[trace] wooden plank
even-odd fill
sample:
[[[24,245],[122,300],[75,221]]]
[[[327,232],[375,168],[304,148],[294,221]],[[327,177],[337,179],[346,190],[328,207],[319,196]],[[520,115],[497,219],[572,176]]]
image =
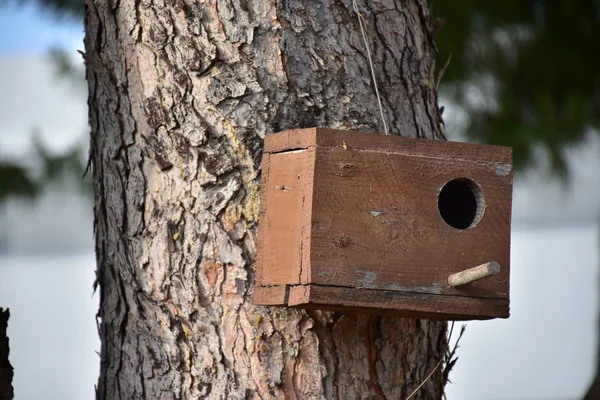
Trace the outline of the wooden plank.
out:
[[[447,158],[475,162],[481,162],[503,164],[499,169],[499,173],[507,173],[512,170],[512,151],[511,147],[447,141],[437,141],[426,139],[407,138],[393,135],[386,135],[375,133],[336,130],[324,128],[308,128],[304,129],[295,129],[266,135],[264,142],[264,151],[271,153],[317,146],[324,147],[345,147],[349,150],[368,150],[383,153],[390,153],[403,154],[416,157],[420,156],[436,158]]]
[[[306,282],[310,273],[309,255],[310,251],[310,219],[312,204],[312,190],[314,170],[314,148],[284,153],[274,153],[269,156],[269,168],[267,180],[262,186],[264,196],[262,197],[264,213],[260,217],[260,224],[263,231],[259,239],[261,252],[259,281],[263,286],[293,284],[299,284],[303,275]],[[302,274],[304,267],[306,271]]]
[[[309,128],[305,129],[289,130],[282,132],[265,135],[264,146],[264,151],[273,153],[306,148],[315,146],[316,142],[317,128]]]
[[[310,304],[310,291],[313,285],[308,285],[303,285],[289,286],[289,297],[287,300],[287,306],[295,306],[305,304]]]
[[[512,174],[498,176],[495,170],[484,163],[476,164],[449,159],[440,160],[423,157],[409,157],[397,154],[345,150],[341,148],[317,148],[312,219],[312,245],[311,249],[312,283],[329,286],[337,286],[496,298],[508,298],[509,263],[510,259],[510,218],[512,195]],[[438,194],[445,183],[457,177],[471,179],[482,188],[485,204],[483,216],[475,227],[461,231],[450,226],[441,218],[438,208]],[[450,288],[447,284],[448,275],[489,261],[497,261],[501,266],[501,272],[495,276],[457,288]]]
[[[272,286],[268,287],[257,285],[254,287],[253,300],[255,304],[261,305],[286,306],[286,286]]]
[[[471,297],[417,294],[352,288],[342,288],[314,285],[310,285],[308,302],[304,304],[297,303],[293,305],[308,308],[356,313],[360,314],[369,313],[416,318],[421,318],[449,320],[504,318],[509,318],[509,303],[507,299],[486,299]]]
[[[343,131],[321,128],[317,128],[316,139],[316,145],[322,147],[330,147],[341,148],[345,145],[347,150],[367,150],[382,153],[393,153],[416,157],[420,156],[424,157],[463,160],[476,163],[480,162],[504,164],[506,168],[510,167],[512,173],[512,147],[498,146],[468,143],[409,138],[392,135],[386,135],[374,133]],[[508,170],[500,169],[500,173],[510,172]]]

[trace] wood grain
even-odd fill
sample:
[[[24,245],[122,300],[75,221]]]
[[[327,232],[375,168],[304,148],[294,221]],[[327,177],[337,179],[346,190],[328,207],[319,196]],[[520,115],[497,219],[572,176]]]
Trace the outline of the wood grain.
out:
[[[152,1],[122,0],[116,8],[113,2],[86,0],[85,64],[89,93],[92,168],[95,190],[95,232],[99,293],[100,376],[96,396],[98,400],[155,398],[202,399],[403,399],[426,378],[447,349],[446,324],[407,319],[358,317],[331,323],[332,313],[308,313],[298,309],[254,306],[250,296],[257,276],[252,271],[256,258],[260,159],[265,136],[268,143],[271,132],[318,125],[355,127],[375,132],[382,122],[371,80],[364,77],[369,65],[351,2],[266,0]],[[373,51],[372,55],[388,125],[393,132],[412,137],[442,138],[436,89],[423,84],[424,78],[433,82],[435,50],[426,0],[403,0],[401,12],[380,2],[358,2]],[[445,380],[440,367],[420,390],[415,399],[441,399]]]
[[[507,299],[485,299],[474,297],[435,295],[397,292],[393,291],[333,287],[310,285],[306,304],[297,303],[297,306],[347,312],[375,314],[417,318],[452,320],[478,320],[494,318],[509,318],[509,303]]]
[[[303,275],[306,282],[309,273],[310,237],[310,218],[312,206],[312,191],[314,163],[314,149],[306,149],[288,152],[271,154],[265,161],[268,174],[261,191],[261,201],[263,205],[260,215],[261,223],[259,229],[259,251],[260,255],[258,275],[263,285],[299,284]],[[270,204],[266,209],[264,204]],[[306,268],[303,274],[303,264]]]
[[[508,317],[510,260],[510,234],[512,191],[512,152],[504,147],[433,141],[365,133],[312,128],[269,135],[265,143],[265,158],[269,171],[262,188],[257,286],[288,285],[289,295],[287,304],[326,308],[330,306],[384,311],[387,315],[395,309],[399,315],[426,315],[439,319]],[[455,179],[468,180],[481,192],[482,217],[468,229],[455,229],[443,219],[438,208],[438,195],[446,183]],[[497,261],[502,267],[497,275],[458,287],[450,287],[447,282],[449,275],[490,261]],[[288,190],[281,190],[282,185],[290,185]]]
[[[419,139],[375,133],[337,130],[324,128],[307,128],[305,129],[294,129],[267,135],[264,142],[264,152],[269,153],[274,153],[297,149],[312,147],[343,147],[344,142],[348,150],[369,150],[384,153],[393,153],[434,158],[458,159],[477,163],[483,160],[488,163],[506,164],[512,167],[512,151],[510,147],[447,141],[431,141],[427,139]],[[372,136],[377,135],[377,140]]]

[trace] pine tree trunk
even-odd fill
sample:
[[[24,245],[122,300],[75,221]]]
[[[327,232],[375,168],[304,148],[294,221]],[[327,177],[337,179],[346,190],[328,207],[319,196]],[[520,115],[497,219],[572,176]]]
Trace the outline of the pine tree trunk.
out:
[[[95,228],[100,298],[101,373],[97,393],[98,399],[404,399],[434,370],[446,350],[445,323],[375,316],[354,316],[316,311],[259,307],[252,305],[253,263],[256,257],[258,190],[263,135],[287,129],[317,126],[379,132],[383,130],[363,39],[351,0],[159,0],[86,1],[86,56],[91,132],[91,154],[95,191]],[[430,17],[425,0],[359,0],[388,126],[393,134],[429,138],[441,137],[434,74],[435,49],[429,26]],[[444,381],[440,367],[412,399],[441,399]]]

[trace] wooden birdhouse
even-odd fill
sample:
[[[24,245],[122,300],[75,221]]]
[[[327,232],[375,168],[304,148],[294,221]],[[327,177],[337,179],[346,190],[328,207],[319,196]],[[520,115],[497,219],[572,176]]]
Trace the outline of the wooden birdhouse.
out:
[[[505,318],[509,316],[509,266],[513,169],[511,149],[504,147],[407,138],[377,134],[314,128],[287,131],[266,136],[262,168],[258,255],[253,301],[259,305],[273,305],[447,320]]]

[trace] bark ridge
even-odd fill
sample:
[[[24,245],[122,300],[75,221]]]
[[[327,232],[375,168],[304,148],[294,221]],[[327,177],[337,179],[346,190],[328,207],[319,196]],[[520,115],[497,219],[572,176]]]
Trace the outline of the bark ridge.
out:
[[[366,55],[351,0],[175,0],[86,1],[85,42],[91,136],[91,154],[95,191],[95,233],[101,306],[98,315],[101,342],[101,373],[97,394],[98,399],[162,398],[251,399],[403,399],[431,372],[446,351],[445,323],[428,321],[253,306],[251,302],[258,213],[258,186],[262,140],[266,134],[287,129],[315,126],[380,132],[382,128]],[[442,138],[433,71],[435,50],[425,0],[357,1],[365,20],[387,123],[392,133],[411,137]],[[442,370],[438,370],[413,399],[440,399],[443,388]]]

